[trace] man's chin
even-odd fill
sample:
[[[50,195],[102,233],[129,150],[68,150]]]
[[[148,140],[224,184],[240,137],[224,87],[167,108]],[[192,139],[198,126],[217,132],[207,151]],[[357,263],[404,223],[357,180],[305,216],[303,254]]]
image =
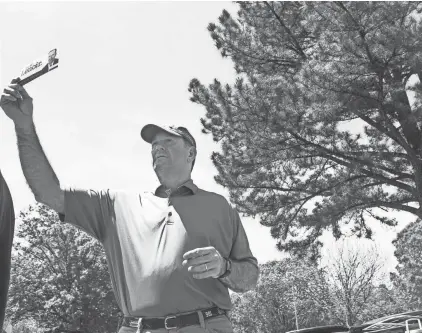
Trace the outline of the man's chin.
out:
[[[163,172],[164,172],[169,169],[169,166],[166,162],[165,164],[163,158],[162,161],[155,161],[153,165],[154,170],[156,173]]]

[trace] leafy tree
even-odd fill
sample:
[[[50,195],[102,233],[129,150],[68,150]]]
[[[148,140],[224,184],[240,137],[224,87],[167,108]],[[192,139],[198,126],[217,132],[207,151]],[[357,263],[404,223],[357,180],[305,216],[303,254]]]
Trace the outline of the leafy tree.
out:
[[[360,313],[358,323],[366,322],[373,319],[404,312],[414,310],[410,305],[407,295],[393,285],[394,286],[388,286],[384,284],[375,287],[369,298],[367,303]]]
[[[375,303],[388,299],[384,288],[377,289],[386,279],[386,275],[383,271],[384,262],[375,246],[365,249],[361,247],[357,248],[350,243],[342,242],[337,252],[330,257],[329,263],[325,268],[327,281],[330,286],[330,295],[334,305],[332,315],[336,319],[349,327],[357,323],[376,318],[379,314],[372,310]]]
[[[412,310],[407,294],[400,289],[396,283],[392,283],[388,278],[388,274],[383,266],[385,262],[376,246],[370,243],[366,247],[364,242],[358,246],[350,238],[338,243],[337,251],[329,257],[329,262],[324,268],[327,283],[329,284],[330,294],[333,306],[330,316],[340,321],[345,325],[352,326],[377,318],[402,312]]]
[[[216,80],[207,87],[194,78],[190,84],[191,100],[205,107],[207,115],[201,120],[204,133],[211,133],[215,141],[221,143],[221,152],[212,153],[212,160],[218,171],[217,182],[229,189],[231,199],[242,213],[260,218],[261,224],[270,227],[272,236],[277,239],[279,249],[301,254],[311,246],[319,246],[318,238],[324,230],[331,230],[336,238],[342,237],[346,223],[356,235],[371,238],[372,232],[366,221],[372,217],[391,227],[398,222],[390,214],[382,215],[379,209],[405,211],[422,218],[422,169],[421,86],[418,80],[422,73],[422,27],[419,14],[422,9],[421,2],[264,2],[240,2],[237,18],[223,11],[218,24],[211,23],[208,29],[222,55],[232,60],[238,75],[234,85],[225,85]]]
[[[387,286],[382,268],[383,262],[380,258],[379,252],[372,248],[364,250],[342,245],[336,256],[332,256],[331,261],[322,268],[318,268],[312,260],[306,260],[286,259],[282,261],[272,261],[260,266],[261,273],[257,288],[244,294],[232,294],[233,308],[230,315],[236,333],[274,333],[284,332],[296,329],[295,315],[297,315],[298,329],[326,325],[337,325],[354,326],[373,319],[414,309],[409,306],[407,295],[393,286]]]
[[[407,304],[410,309],[420,309],[422,306],[422,242],[422,225],[421,220],[418,219],[417,221],[406,226],[397,236],[397,237],[393,243],[396,248],[395,255],[398,262],[397,269],[397,273],[393,273],[392,277],[396,287],[407,299]]]
[[[236,333],[275,332],[282,332],[296,329],[296,314],[299,328],[318,326],[332,322],[328,315],[332,306],[322,271],[308,261],[295,261],[291,259],[280,261],[274,261],[261,265],[261,272],[257,288],[245,294],[233,296],[233,309],[230,314]]]
[[[117,316],[118,310],[112,290],[104,252],[100,244],[95,240],[82,231],[70,225],[61,223],[58,219],[56,213],[41,204],[36,204],[20,214],[22,222],[19,227],[17,236],[24,241],[15,245],[12,263],[11,283],[9,295],[8,315],[14,323],[27,319],[34,319],[45,327],[52,328],[61,325],[67,329],[78,329],[88,332],[115,332],[117,325]]]

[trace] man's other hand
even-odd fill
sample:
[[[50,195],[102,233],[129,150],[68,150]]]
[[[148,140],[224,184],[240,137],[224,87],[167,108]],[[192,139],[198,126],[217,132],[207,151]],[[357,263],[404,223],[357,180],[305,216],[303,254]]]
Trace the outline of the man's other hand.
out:
[[[187,252],[183,255],[183,259],[182,265],[188,267],[188,271],[192,273],[194,278],[198,279],[213,278],[217,278],[223,274],[225,270],[226,264],[225,260],[218,251],[213,247],[205,247],[203,248],[198,248]]]

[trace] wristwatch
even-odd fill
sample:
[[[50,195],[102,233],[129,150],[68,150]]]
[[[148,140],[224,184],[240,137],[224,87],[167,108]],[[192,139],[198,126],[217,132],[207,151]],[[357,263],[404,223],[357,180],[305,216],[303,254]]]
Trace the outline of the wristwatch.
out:
[[[226,277],[231,273],[232,261],[228,258],[224,258],[226,263],[226,267],[225,271],[222,275],[218,277],[220,279]]]

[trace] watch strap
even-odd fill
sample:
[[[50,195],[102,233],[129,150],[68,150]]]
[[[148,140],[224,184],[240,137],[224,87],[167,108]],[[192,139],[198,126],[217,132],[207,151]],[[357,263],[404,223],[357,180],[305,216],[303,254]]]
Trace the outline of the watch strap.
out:
[[[228,276],[231,272],[231,263],[232,263],[230,259],[228,258],[224,258],[226,263],[226,268],[224,273],[218,277],[220,279]]]

